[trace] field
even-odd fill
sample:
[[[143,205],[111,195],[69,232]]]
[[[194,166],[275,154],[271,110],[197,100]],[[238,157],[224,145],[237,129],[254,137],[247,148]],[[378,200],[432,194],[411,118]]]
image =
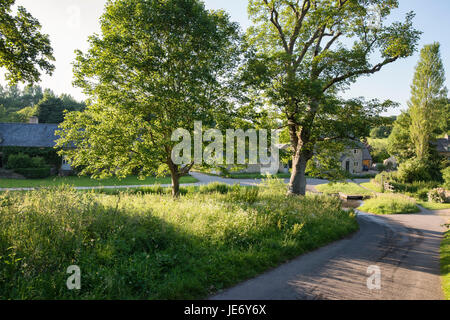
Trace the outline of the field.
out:
[[[85,176],[81,177],[73,176],[68,177],[51,177],[44,179],[28,179],[24,180],[20,179],[0,179],[0,188],[30,188],[68,185],[78,187],[87,187],[110,186],[144,185],[165,184],[171,184],[171,177],[160,177],[162,178],[149,177],[144,180],[140,180],[135,176],[131,176],[120,180],[116,178],[112,178],[100,180],[95,180]],[[181,177],[181,183],[194,183],[198,181],[191,176]]]
[[[6,193],[0,196],[0,299],[193,299],[202,298],[263,272],[301,254],[342,238],[358,229],[354,213],[343,211],[339,200],[324,196],[310,195],[300,199],[285,196],[285,185],[275,179],[258,188],[233,187],[217,184],[197,188],[189,187],[184,196],[174,199],[161,189],[159,193],[126,192],[114,194],[105,194],[98,192],[77,192],[68,187],[56,187],[23,193]],[[67,268],[72,265],[80,266],[81,273],[81,290],[67,290]]]

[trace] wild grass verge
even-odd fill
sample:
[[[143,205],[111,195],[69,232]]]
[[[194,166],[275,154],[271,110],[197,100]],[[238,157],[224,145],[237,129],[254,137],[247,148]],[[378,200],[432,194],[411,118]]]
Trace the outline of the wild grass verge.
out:
[[[370,199],[366,200],[362,206],[358,208],[361,211],[370,213],[383,215],[396,214],[401,214],[416,213],[421,211],[417,206],[415,201],[408,197],[402,195],[392,194],[383,194]]]
[[[343,237],[357,230],[358,226],[353,212],[342,211],[340,200],[328,197],[310,195],[303,198],[285,197],[285,186],[274,179],[259,188],[230,187],[225,193],[221,186],[205,187],[202,192],[190,192],[176,200],[167,194],[121,193],[112,195],[92,192],[77,192],[67,187],[50,188],[24,193],[5,193],[0,196],[0,299],[191,299],[202,298],[263,272],[301,254]],[[67,267],[77,265],[81,270],[81,290],[67,290]]]
[[[330,184],[325,184],[316,186],[316,189],[320,192],[321,192],[325,194],[337,194],[341,192],[348,195],[371,195],[372,191],[365,189],[361,187],[355,183],[328,183]]]

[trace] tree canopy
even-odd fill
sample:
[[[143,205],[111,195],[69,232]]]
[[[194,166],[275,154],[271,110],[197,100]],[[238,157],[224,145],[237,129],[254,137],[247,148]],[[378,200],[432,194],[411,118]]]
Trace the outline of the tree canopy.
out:
[[[444,85],[445,81],[445,73],[442,61],[440,55],[440,43],[435,43],[426,46],[421,50],[420,59],[416,67],[413,82],[411,86],[411,98],[408,104],[411,119],[410,132],[410,137],[415,149],[415,155],[420,160],[425,160],[429,154],[428,150],[430,141],[433,133],[440,126],[439,118],[443,117],[449,119],[449,114],[443,113],[448,102],[447,95],[447,90]]]
[[[59,146],[71,144],[77,148],[60,151],[76,166],[83,166],[83,172],[98,177],[115,175],[121,177],[134,173],[144,176],[159,172],[163,168],[168,168],[172,176],[174,195],[178,194],[179,177],[189,172],[191,165],[183,166],[172,163],[171,154],[175,142],[171,141],[172,132],[179,128],[193,131],[195,120],[203,120],[205,124],[213,126],[221,116],[227,114],[230,108],[230,81],[240,53],[239,25],[229,22],[229,17],[222,11],[207,11],[199,0],[121,0],[108,1],[105,12],[101,18],[101,34],[89,37],[90,48],[86,53],[78,52],[74,68],[75,84],[83,89],[90,99],[86,111],[69,113],[61,127]]]
[[[248,30],[247,39],[254,49],[253,56],[248,59],[248,75],[244,78],[250,86],[257,88],[277,110],[288,127],[293,151],[293,169],[289,189],[291,194],[306,194],[305,167],[314,154],[318,142],[349,138],[358,139],[362,134],[364,119],[374,119],[379,112],[393,105],[390,101],[384,103],[357,101],[343,101],[337,98],[337,93],[347,88],[361,76],[376,73],[385,66],[398,60],[410,56],[415,52],[420,33],[412,25],[414,13],[408,13],[403,22],[385,23],[391,12],[398,6],[398,1],[392,0],[367,1],[363,0],[304,0],[300,1],[280,0],[249,0],[248,12],[254,24]],[[372,8],[379,13],[379,25],[372,23]],[[368,132],[363,130],[367,137]]]
[[[40,32],[41,26],[38,20],[28,13],[25,8],[18,6],[16,15],[13,14],[12,7],[16,0],[2,0],[0,4],[0,66],[7,69],[6,78],[10,84],[15,84],[20,81],[33,83],[39,81],[40,77],[40,70],[49,74],[53,73],[54,67],[51,62],[54,61],[53,52],[50,43],[49,36]]]

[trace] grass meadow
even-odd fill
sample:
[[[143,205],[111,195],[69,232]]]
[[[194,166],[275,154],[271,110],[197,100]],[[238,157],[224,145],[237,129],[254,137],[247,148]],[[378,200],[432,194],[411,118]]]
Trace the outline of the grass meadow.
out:
[[[268,180],[260,187],[252,188],[215,184],[208,186],[184,188],[183,196],[173,199],[164,188],[156,187],[140,191],[77,192],[66,185],[28,192],[4,193],[0,195],[0,299],[188,299],[205,298],[214,293],[265,271],[304,253],[344,237],[358,229],[354,213],[342,210],[340,201],[332,197],[309,195],[302,198],[286,196],[285,185],[276,179]],[[80,266],[81,273],[81,290],[67,290],[66,283],[68,277],[67,268],[72,265]]]

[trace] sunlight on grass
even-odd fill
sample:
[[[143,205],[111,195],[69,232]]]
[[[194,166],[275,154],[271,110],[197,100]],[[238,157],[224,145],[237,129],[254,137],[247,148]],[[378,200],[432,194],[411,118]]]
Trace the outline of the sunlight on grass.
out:
[[[421,211],[417,206],[414,200],[402,195],[388,194],[383,194],[385,195],[380,195],[365,201],[363,205],[357,209],[361,211],[370,213],[375,214],[385,215],[392,214],[401,214],[416,213]]]
[[[417,203],[426,209],[431,210],[441,210],[450,209],[450,203],[442,203],[424,202]]]
[[[343,211],[339,199],[308,194],[305,198],[287,197],[285,184],[272,181],[259,188],[214,185],[195,189],[176,200],[166,194],[165,188],[152,187],[152,194],[122,192],[115,195],[92,192],[77,192],[67,187],[52,188],[23,193],[6,193],[0,196],[0,296],[9,299],[192,299],[202,298],[270,269],[301,254],[341,238],[358,229],[354,213]],[[73,291],[67,290],[66,283],[67,277],[66,270],[69,265],[79,265],[82,273],[82,289]]]
[[[348,195],[368,195],[372,194],[372,192],[361,187],[355,183],[332,183],[328,184],[325,184],[316,186],[316,189],[320,192],[327,194],[337,194],[341,192]]]

